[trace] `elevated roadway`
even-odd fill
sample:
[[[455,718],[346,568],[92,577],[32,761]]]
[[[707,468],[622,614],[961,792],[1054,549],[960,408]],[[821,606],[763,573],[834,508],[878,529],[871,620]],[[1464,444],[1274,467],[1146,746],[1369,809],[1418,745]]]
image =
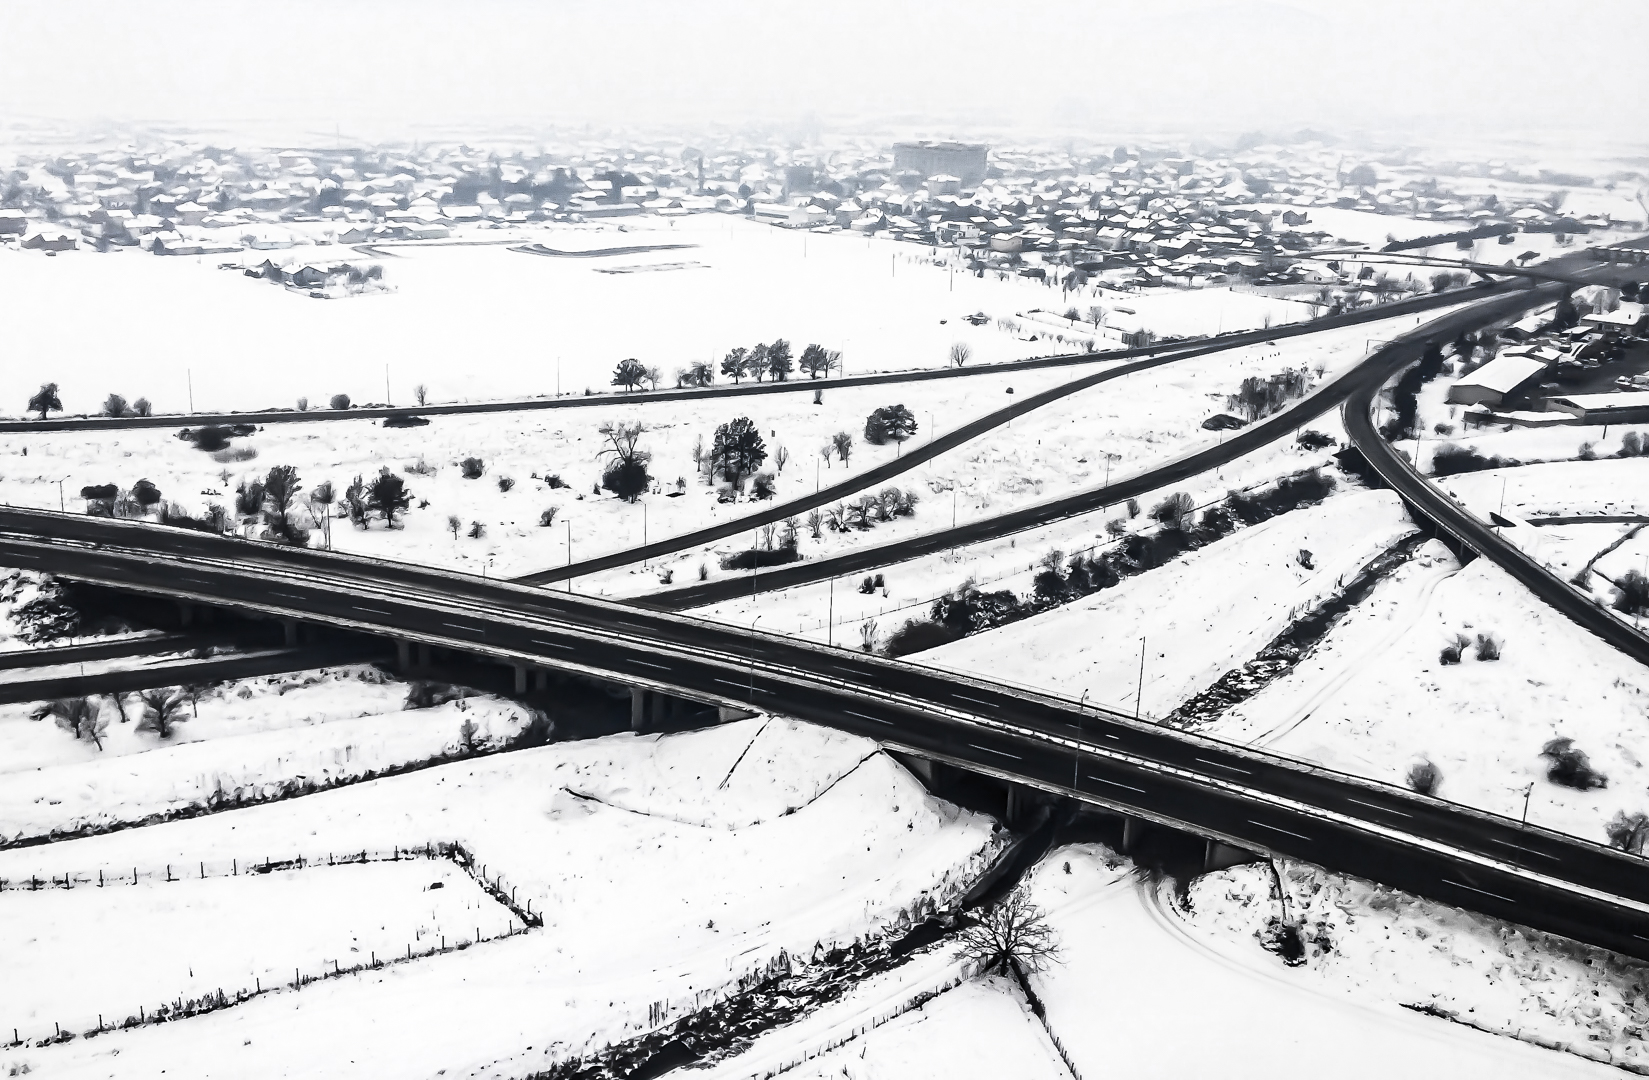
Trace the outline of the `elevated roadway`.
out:
[[[266,545],[136,523],[0,509],[0,562],[134,591],[449,648],[519,666],[565,670],[717,703],[745,704],[856,733],[896,749],[1209,836],[1245,848],[1303,859],[1449,903],[1649,959],[1649,865],[1613,849],[1267,753],[1165,729],[1035,692],[695,619],[423,568]]]

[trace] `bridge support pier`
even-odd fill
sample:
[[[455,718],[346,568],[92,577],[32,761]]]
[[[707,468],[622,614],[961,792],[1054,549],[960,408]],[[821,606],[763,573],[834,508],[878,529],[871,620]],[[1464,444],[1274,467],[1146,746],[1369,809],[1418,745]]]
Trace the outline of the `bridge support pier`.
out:
[[[403,639],[396,639],[397,659],[397,668],[400,673],[405,674],[411,670],[411,643]]]
[[[535,690],[541,692],[547,691],[549,686],[549,674],[546,670],[538,669],[535,673]]]
[[[1227,844],[1216,839],[1208,838],[1205,843],[1205,852],[1202,872],[1206,873],[1254,861],[1258,856],[1254,853],[1242,848]]]
[[[428,669],[431,664],[431,650],[429,644],[420,642],[416,647],[416,661],[418,669]]]
[[[1126,854],[1132,852],[1136,847],[1144,831],[1145,823],[1142,819],[1129,815],[1123,815],[1122,853]]]
[[[521,695],[526,693],[528,681],[528,670],[526,665],[516,663],[513,667],[514,677],[514,693]]]
[[[631,712],[631,730],[635,733],[643,733],[646,728],[646,700],[648,692],[644,687],[629,687]]]
[[[288,619],[282,619],[283,635],[284,644],[289,647],[299,644],[299,625],[296,620]]]
[[[177,604],[179,611],[180,623],[183,628],[188,628],[194,625],[195,608],[191,602],[183,600],[178,600]]]

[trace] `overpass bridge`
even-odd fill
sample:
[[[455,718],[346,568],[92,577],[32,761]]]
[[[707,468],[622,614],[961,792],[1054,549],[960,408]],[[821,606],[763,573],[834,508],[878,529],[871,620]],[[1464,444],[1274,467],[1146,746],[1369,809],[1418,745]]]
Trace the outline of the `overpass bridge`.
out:
[[[692,618],[433,570],[119,521],[8,509],[0,511],[0,562],[133,592],[324,626],[393,641],[403,656],[420,647],[449,649],[513,667],[521,687],[535,671],[566,671],[720,706],[777,712],[869,737],[888,749],[1100,807],[1136,822],[1154,822],[1236,847],[1309,861],[1500,918],[1649,959],[1649,863],[1603,846],[1262,751],[1158,727],[1047,694]]]

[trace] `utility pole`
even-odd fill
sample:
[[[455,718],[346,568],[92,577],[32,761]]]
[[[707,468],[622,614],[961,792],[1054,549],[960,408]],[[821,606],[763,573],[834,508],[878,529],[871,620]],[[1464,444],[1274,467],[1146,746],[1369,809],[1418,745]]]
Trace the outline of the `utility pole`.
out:
[[[827,646],[833,646],[833,604],[834,576],[829,581],[829,588],[827,614]]]
[[[1085,689],[1079,701],[1078,728],[1078,744],[1073,757],[1073,780],[1072,785],[1073,789],[1078,789],[1078,775],[1081,752],[1080,746],[1083,736],[1083,727],[1085,700],[1090,690]]]
[[[386,405],[393,405],[390,387],[389,366],[386,362],[385,367]]]
[[[1136,706],[1135,717],[1136,721],[1140,719],[1141,711],[1141,702],[1146,650],[1146,636],[1141,636],[1141,644],[1140,663],[1138,681],[1136,692]]]
[[[564,523],[566,527],[566,536],[567,566],[570,572],[572,562],[572,542],[570,528],[570,520],[566,520]],[[567,590],[570,595],[573,590],[573,579],[571,574],[569,573],[567,579]]]
[[[1527,787],[1525,793],[1525,800],[1521,820],[1522,824],[1526,825],[1530,797],[1531,797],[1534,784],[1530,782]]]
[[[63,484],[65,482],[61,479],[56,482],[59,487],[60,499],[60,512],[66,512]]]
[[[189,410],[191,414],[195,411],[192,392],[192,369],[186,369],[186,377],[188,385],[188,390]]]

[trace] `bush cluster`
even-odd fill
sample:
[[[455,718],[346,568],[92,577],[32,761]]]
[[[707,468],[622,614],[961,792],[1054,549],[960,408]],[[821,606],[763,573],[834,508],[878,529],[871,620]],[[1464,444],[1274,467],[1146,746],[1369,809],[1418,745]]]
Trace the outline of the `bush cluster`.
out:
[[[934,602],[926,619],[911,619],[889,636],[884,648],[890,657],[914,653],[985,630],[1001,626],[1113,586],[1124,579],[1162,565],[1182,554],[1227,536],[1241,526],[1256,524],[1284,512],[1319,502],[1335,489],[1335,481],[1314,468],[1280,479],[1275,485],[1258,492],[1231,492],[1220,505],[1209,508],[1193,521],[1188,496],[1170,496],[1151,512],[1163,526],[1152,534],[1130,533],[1107,551],[1076,555],[1067,560],[1058,552],[1051,552],[1034,578],[1031,597],[1022,599],[1011,590],[981,591],[971,580]]]

